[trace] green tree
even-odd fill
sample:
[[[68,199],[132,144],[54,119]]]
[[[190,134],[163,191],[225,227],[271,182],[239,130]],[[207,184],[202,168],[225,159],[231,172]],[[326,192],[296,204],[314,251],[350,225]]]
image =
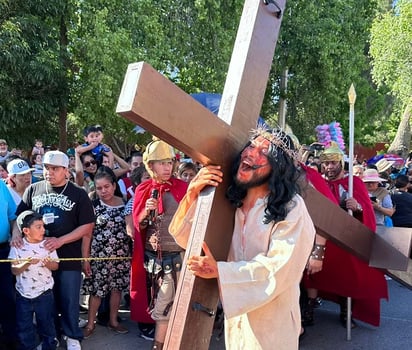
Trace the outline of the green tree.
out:
[[[57,143],[57,135],[49,132],[49,130],[58,130],[58,115],[61,104],[68,98],[68,92],[66,86],[66,73],[63,66],[59,43],[60,31],[60,20],[64,14],[64,1],[60,0],[52,2],[39,0],[40,1],[2,0],[0,4],[0,109],[0,133],[13,146],[28,148],[33,144],[35,138],[41,138],[48,143]]]
[[[367,45],[369,30],[375,11],[375,2],[369,0],[353,1],[334,0],[311,2],[299,1],[288,2],[282,24],[281,35],[276,52],[276,58],[267,91],[273,96],[266,99],[266,111],[273,115],[277,115],[277,97],[281,95],[279,90],[281,70],[287,68],[289,72],[287,99],[288,108],[286,120],[301,141],[307,143],[315,141],[315,127],[320,124],[329,123],[335,120],[340,122],[346,137],[348,136],[348,117],[349,105],[347,95],[350,86],[353,82],[357,92],[355,129],[355,141],[364,142],[368,135],[374,132],[376,125],[372,126],[369,121],[374,119],[380,122],[383,117],[381,113],[384,103],[383,96],[378,94],[371,83],[367,55]]]
[[[128,63],[133,62],[139,54],[139,50],[132,46],[131,32],[123,27],[129,25],[133,28],[134,22],[124,23],[126,19],[124,15],[126,2],[107,1],[107,6],[97,6],[99,2],[82,2],[77,11],[76,25],[69,32],[69,39],[72,58],[77,68],[73,73],[73,80],[71,92],[69,123],[74,133],[71,137],[81,142],[83,137],[80,132],[84,127],[94,124],[102,124],[105,135],[105,141],[115,148],[115,152],[124,155],[130,153],[130,149],[126,146],[133,143],[132,136],[133,125],[115,114],[115,110],[123,79]]]
[[[242,1],[225,1],[164,1],[156,2],[144,0],[130,2],[119,0],[116,1],[103,1],[83,2],[77,12],[79,17],[71,34],[72,48],[74,59],[79,68],[75,75],[72,93],[72,114],[69,120],[73,128],[79,130],[83,126],[94,123],[102,124],[106,130],[105,134],[110,136],[108,142],[119,146],[119,153],[128,154],[127,146],[120,150],[120,145],[145,142],[130,132],[133,126],[115,114],[115,108],[126,68],[129,62],[145,61],[166,75],[188,93],[202,91],[222,92],[224,81],[239,17],[236,12],[241,10]],[[232,16],[227,16],[231,10]]]
[[[372,72],[374,80],[380,87],[388,87],[391,95],[395,98],[395,106],[393,119],[397,121],[398,125],[397,131],[394,139],[388,151],[392,152],[396,152],[404,156],[409,151],[411,138],[410,129],[410,121],[412,106],[412,63],[411,59],[412,45],[412,2],[409,0],[402,0],[397,2],[392,10],[377,17],[373,24],[371,32],[371,39],[370,54],[372,58]],[[396,117],[401,114],[403,117]]]
[[[21,134],[30,126],[25,138],[42,137],[47,140],[59,140],[63,149],[66,139],[82,141],[81,131],[85,126],[96,123],[103,125],[107,141],[119,154],[126,155],[134,143],[146,143],[149,135],[137,136],[132,133],[133,125],[115,114],[115,110],[127,63],[145,61],[167,76],[188,93],[203,91],[222,92],[244,0],[171,0],[167,1],[137,0],[59,0],[51,3],[44,1],[0,0],[0,92],[0,116],[7,121],[0,126],[0,130],[21,144]],[[383,94],[374,90],[369,74],[367,38],[376,5],[373,0],[336,0],[312,2],[298,0],[287,4],[273,66],[261,115],[268,119],[276,119],[278,105],[280,72],[285,68],[289,69],[288,110],[287,121],[302,141],[313,141],[315,125],[337,120],[347,129],[348,102],[347,91],[351,83],[355,83],[358,97],[356,126],[364,140],[377,134],[371,129],[384,130],[382,119],[384,104]],[[380,0],[383,7],[387,2]]]

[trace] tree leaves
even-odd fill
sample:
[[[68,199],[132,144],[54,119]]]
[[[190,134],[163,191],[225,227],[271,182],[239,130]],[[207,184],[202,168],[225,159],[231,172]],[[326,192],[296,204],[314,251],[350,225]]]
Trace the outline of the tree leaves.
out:
[[[46,143],[60,143],[63,148],[65,139],[82,142],[81,129],[96,122],[104,126],[106,142],[119,146],[117,152],[127,154],[134,143],[144,143],[146,137],[136,136],[132,131],[133,125],[115,114],[115,108],[127,65],[132,62],[146,61],[167,76],[187,92],[222,92],[244,0],[173,0],[163,1],[141,0],[68,0],[44,1],[2,0],[0,4],[0,97],[0,133],[7,136],[11,144],[27,147],[37,138],[43,138]],[[302,142],[314,142],[316,125],[336,120],[340,121],[346,137],[348,133],[348,109],[347,92],[351,83],[355,84],[357,94],[355,140],[364,142],[385,141],[396,128],[393,120],[386,120],[393,101],[385,96],[388,87],[405,95],[409,81],[394,80],[409,73],[408,66],[383,65],[374,74],[374,81],[370,77],[368,52],[369,32],[377,6],[374,0],[320,0],[316,2],[298,0],[287,2],[276,52],[261,115],[270,120],[277,120],[281,71],[288,68],[287,121]],[[398,55],[397,59],[408,59],[407,51],[411,51],[407,40],[401,40],[396,44],[403,54],[380,47],[375,56]],[[387,35],[373,33],[373,41],[382,35],[382,41],[390,42],[388,26]],[[400,28],[409,28],[411,21],[407,19],[397,24]],[[387,2],[380,0],[379,9],[383,9]],[[387,28],[383,21],[376,28]],[[382,87],[377,91],[374,82]]]

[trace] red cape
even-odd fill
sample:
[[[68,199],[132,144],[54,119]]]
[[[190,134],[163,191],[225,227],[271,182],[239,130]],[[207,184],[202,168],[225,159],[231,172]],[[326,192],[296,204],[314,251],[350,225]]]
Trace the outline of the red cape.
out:
[[[162,198],[162,194],[169,191],[179,204],[185,194],[187,189],[187,183],[175,178],[171,178],[167,184],[159,184],[153,180],[149,180],[142,183],[136,188],[133,206],[133,210],[132,214],[135,227],[135,236],[133,254],[131,265],[131,278],[130,291],[131,301],[130,305],[131,319],[137,322],[146,323],[155,323],[148,312],[148,299],[146,279],[146,272],[144,268],[144,256],[145,230],[139,230],[138,217],[145,206],[146,200],[150,197],[152,189],[159,189],[159,198]],[[163,213],[162,201],[159,201],[159,214]]]
[[[321,297],[338,303],[340,296],[353,298],[352,311],[353,317],[367,323],[378,327],[380,323],[380,299],[384,298],[388,300],[388,293],[387,284],[382,271],[368,266],[368,264],[335,245],[334,243],[327,241],[324,261],[322,271],[311,275],[304,274],[303,281],[305,288],[313,288],[318,290]],[[348,190],[348,177],[339,180],[326,182],[317,172],[306,168],[308,181],[312,183],[315,188],[336,204],[338,204],[339,193],[338,189],[340,183],[345,190]],[[354,198],[361,204],[363,211],[361,215],[357,218],[372,230],[375,231],[376,227],[375,217],[365,185],[358,177],[353,177],[354,192]]]

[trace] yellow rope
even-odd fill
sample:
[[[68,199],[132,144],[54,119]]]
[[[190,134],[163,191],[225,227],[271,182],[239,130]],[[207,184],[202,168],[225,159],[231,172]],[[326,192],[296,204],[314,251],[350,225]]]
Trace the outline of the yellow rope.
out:
[[[68,258],[48,259],[51,261],[94,261],[113,260],[129,260],[132,258],[130,257],[90,257],[88,258]],[[34,259],[33,256],[32,258],[18,259],[0,259],[0,263],[7,263],[18,262],[30,261]],[[44,259],[46,258],[42,258],[40,259]]]

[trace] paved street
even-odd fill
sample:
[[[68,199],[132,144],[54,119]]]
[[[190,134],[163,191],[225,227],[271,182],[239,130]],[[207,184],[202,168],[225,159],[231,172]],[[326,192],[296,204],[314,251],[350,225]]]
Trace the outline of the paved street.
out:
[[[375,328],[358,322],[358,327],[352,330],[352,341],[346,341],[346,330],[340,325],[338,317],[338,306],[332,303],[324,302],[321,308],[316,309],[316,322],[315,326],[307,328],[307,332],[301,343],[300,350],[380,350],[401,350],[412,349],[412,291],[391,280],[388,281],[390,297],[390,302],[382,301],[382,308],[381,327]],[[88,339],[83,341],[83,350],[150,350],[151,342],[143,339],[138,336],[137,326],[129,320],[127,311],[123,311],[120,316],[125,318],[124,325],[131,330],[127,335],[118,335],[101,326],[97,326],[95,333]],[[223,338],[219,341],[212,337],[210,350],[225,350]]]

